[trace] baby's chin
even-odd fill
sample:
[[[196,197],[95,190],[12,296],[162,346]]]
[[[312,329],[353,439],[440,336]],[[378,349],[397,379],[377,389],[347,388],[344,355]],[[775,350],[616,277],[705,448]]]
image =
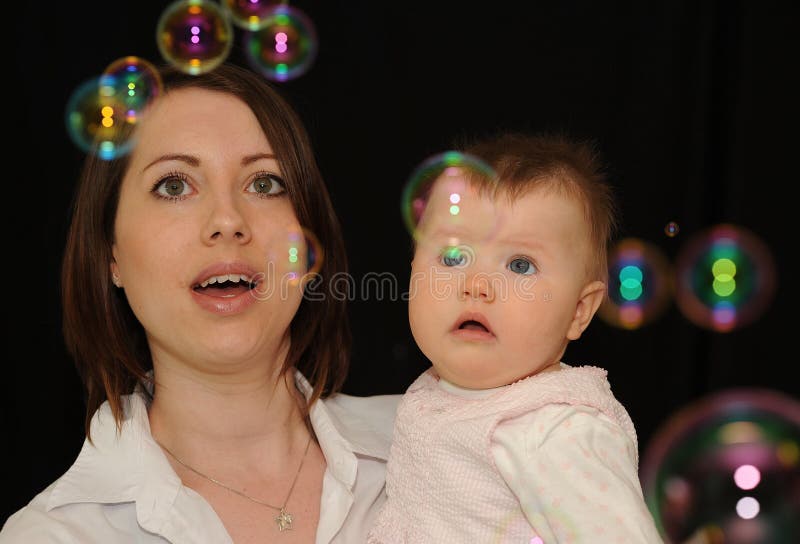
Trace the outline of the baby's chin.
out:
[[[466,361],[462,359],[454,364],[449,362],[443,362],[443,364],[432,364],[439,377],[456,386],[466,389],[480,390],[491,389],[507,385],[527,376],[527,374],[519,376],[498,372],[497,367],[486,361],[481,360],[475,361]]]

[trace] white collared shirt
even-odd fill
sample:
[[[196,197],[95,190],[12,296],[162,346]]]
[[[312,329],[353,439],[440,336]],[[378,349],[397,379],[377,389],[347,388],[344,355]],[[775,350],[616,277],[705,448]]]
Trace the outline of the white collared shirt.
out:
[[[113,544],[121,542],[186,544],[190,543],[231,544],[232,540],[214,510],[202,496],[184,485],[151,435],[145,397],[138,392],[123,398],[125,418],[119,436],[108,402],[104,403],[94,415],[91,425],[94,446],[86,440],[76,461],[66,473],[34,498],[28,505],[9,517],[0,533],[0,544],[91,543]],[[395,414],[400,395],[361,397],[339,394],[315,403],[308,414],[326,461],[316,544],[359,544],[363,542],[375,516],[385,500],[384,479]],[[303,376],[297,371],[295,375],[297,386],[308,396],[312,389]]]

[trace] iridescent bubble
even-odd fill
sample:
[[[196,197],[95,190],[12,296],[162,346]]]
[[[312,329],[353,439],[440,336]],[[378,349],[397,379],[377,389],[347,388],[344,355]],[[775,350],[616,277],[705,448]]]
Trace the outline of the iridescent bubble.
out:
[[[273,296],[279,295],[285,298],[291,289],[304,286],[321,270],[325,257],[324,250],[318,238],[313,232],[306,228],[297,226],[287,229],[276,229],[272,235],[268,237],[265,270],[259,273],[257,279],[258,286],[253,291],[253,295],[260,300],[266,300]]]
[[[233,43],[233,28],[227,15],[218,4],[207,0],[178,0],[169,5],[162,14],[157,24],[156,40],[163,58],[180,70],[190,74],[195,75],[213,70],[227,58]]]
[[[133,128],[137,118],[129,116],[125,96],[120,96],[115,86],[109,85],[104,76],[89,79],[83,83],[73,92],[68,100],[65,113],[66,129],[73,142],[84,152],[95,154],[102,159],[109,160],[122,156],[129,152],[133,145]]]
[[[674,237],[678,234],[680,229],[678,224],[673,221],[669,221],[665,226],[664,230],[665,234],[669,237]]]
[[[686,406],[670,417],[654,434],[642,459],[642,485],[646,501],[666,543],[700,542],[734,544],[800,542],[800,463],[797,456],[782,456],[787,449],[797,450],[800,439],[800,401],[777,391],[761,389],[733,389],[711,395]]]
[[[302,11],[287,5],[281,5],[271,9],[263,15],[260,29],[245,34],[245,55],[252,68],[271,80],[281,82],[296,78],[307,72],[316,58],[318,43],[315,27],[312,22]]]
[[[628,238],[617,243],[609,252],[609,277],[608,294],[598,311],[598,316],[606,322],[617,327],[627,329],[636,329],[659,318],[668,306],[673,290],[671,269],[666,257],[658,247],[636,238]]]
[[[305,276],[319,273],[324,259],[324,251],[316,235],[308,229],[301,228],[296,230],[290,230],[287,234],[285,245],[285,267],[287,271],[286,277],[289,282],[296,284],[303,280]]]
[[[224,0],[223,5],[231,16],[232,22],[239,27],[251,31],[256,31],[261,29],[265,25],[272,10],[283,3],[281,0]]]
[[[774,261],[768,247],[752,233],[741,227],[730,225],[718,225],[692,238],[681,251],[676,260],[677,277],[676,294],[678,307],[687,318],[699,326],[720,332],[727,332],[746,325],[758,318],[768,307],[773,297],[776,277]]]
[[[463,223],[462,211],[465,206],[469,206],[476,193],[467,189],[471,187],[485,189],[491,195],[497,184],[496,175],[492,168],[482,160],[468,154],[455,151],[449,151],[432,156],[421,163],[414,171],[406,184],[402,194],[401,211],[406,228],[415,240],[419,240],[420,234],[418,227],[423,214],[428,208],[429,204],[444,214],[450,226],[457,227]]]
[[[144,59],[134,56],[126,56],[111,63],[104,71],[101,77],[101,85],[114,88],[114,93],[125,105],[125,113],[130,123],[136,123],[141,117],[146,107],[150,105],[154,99],[163,92],[163,85],[160,74],[154,65]]]

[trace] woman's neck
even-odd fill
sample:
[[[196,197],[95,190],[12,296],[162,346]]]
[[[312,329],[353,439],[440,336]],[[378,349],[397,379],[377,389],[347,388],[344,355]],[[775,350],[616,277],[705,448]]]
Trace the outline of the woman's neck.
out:
[[[149,413],[151,432],[158,441],[190,457],[203,454],[215,457],[233,455],[242,463],[247,463],[247,456],[260,461],[265,454],[281,458],[290,451],[293,443],[307,436],[300,404],[304,400],[296,388],[292,368],[282,375],[279,365],[257,365],[233,374],[215,374],[178,364],[160,364],[154,361],[155,390]]]

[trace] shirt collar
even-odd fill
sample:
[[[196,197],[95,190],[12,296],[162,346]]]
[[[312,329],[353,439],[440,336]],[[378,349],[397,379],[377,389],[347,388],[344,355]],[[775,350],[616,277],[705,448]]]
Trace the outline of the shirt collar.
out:
[[[47,511],[70,503],[111,503],[136,502],[139,521],[146,529],[161,524],[182,489],[182,483],[151,434],[144,391],[137,387],[133,394],[122,397],[123,421],[119,434],[108,402],[103,403],[92,418],[91,427],[93,445],[86,440],[74,464],[57,482],[48,500]],[[335,401],[330,402],[320,399],[310,408],[309,417],[332,475],[349,489],[353,487],[357,471],[357,454],[387,460],[389,451],[389,441],[376,429],[354,412],[341,409]],[[294,371],[297,387],[308,399],[313,388],[300,371]]]

